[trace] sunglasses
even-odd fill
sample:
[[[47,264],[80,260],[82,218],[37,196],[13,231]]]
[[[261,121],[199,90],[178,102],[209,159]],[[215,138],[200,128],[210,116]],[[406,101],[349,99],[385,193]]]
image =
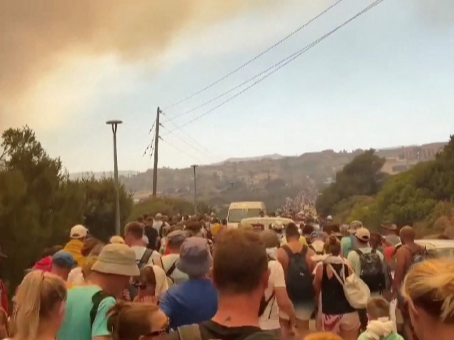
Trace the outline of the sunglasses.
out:
[[[170,329],[170,320],[168,317],[166,323],[160,330],[154,331],[153,331],[149,333],[142,335],[145,337],[156,337],[166,333],[169,333]]]
[[[145,290],[147,288],[147,284],[143,282],[135,281],[132,284],[134,287],[140,290]]]

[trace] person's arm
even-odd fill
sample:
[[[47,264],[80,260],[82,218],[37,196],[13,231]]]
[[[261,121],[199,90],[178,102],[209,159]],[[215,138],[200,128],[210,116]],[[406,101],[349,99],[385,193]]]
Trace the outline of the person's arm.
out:
[[[111,340],[112,338],[111,333],[108,328],[107,323],[108,319],[107,316],[108,310],[116,304],[115,299],[111,297],[103,299],[100,304],[97,312],[95,320],[92,326],[92,340]]]
[[[278,261],[276,264],[273,264],[273,276],[274,286],[273,286],[277,304],[280,310],[287,314],[292,322],[295,321],[295,313],[293,305],[290,299],[289,299],[286,287],[284,272],[282,266]]]
[[[350,251],[348,255],[347,260],[351,268],[357,276],[359,276],[361,271],[359,258],[358,254],[354,251]]]
[[[314,286],[316,301],[316,303],[318,303],[320,294],[321,292],[321,288],[323,273],[323,269],[324,269],[323,265],[321,265],[316,268],[316,270],[314,280]]]
[[[313,261],[312,258],[312,257],[316,255],[315,251],[308,247],[308,249],[306,255],[306,262],[308,265],[309,269],[311,273],[313,272],[317,263],[318,262]]]
[[[404,247],[400,247],[397,251],[396,256],[396,265],[395,274],[392,286],[393,290],[393,299],[397,298],[397,295],[405,275],[406,267],[406,258],[407,258],[406,254],[409,253],[408,250],[404,249]]]

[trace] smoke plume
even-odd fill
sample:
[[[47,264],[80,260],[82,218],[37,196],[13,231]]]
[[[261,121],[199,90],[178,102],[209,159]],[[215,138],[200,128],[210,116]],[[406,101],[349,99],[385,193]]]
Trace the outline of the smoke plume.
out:
[[[139,58],[150,58],[164,51],[176,36],[189,25],[207,26],[218,21],[227,19],[238,12],[273,3],[273,0],[212,0],[208,1],[190,0],[84,0],[72,1],[50,0],[0,0],[0,130],[4,129],[6,124],[13,122],[16,114],[11,109],[26,96],[40,78],[50,73],[63,64],[68,55],[102,55],[113,54],[127,62],[134,61]]]

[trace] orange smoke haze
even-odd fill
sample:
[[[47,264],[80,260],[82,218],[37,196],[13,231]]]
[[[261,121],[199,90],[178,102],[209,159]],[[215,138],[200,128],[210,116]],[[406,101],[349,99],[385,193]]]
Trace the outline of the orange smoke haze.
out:
[[[136,0],[132,1],[118,0],[86,0],[72,1],[50,0],[0,0],[0,130],[15,122],[18,114],[12,108],[23,100],[40,79],[64,64],[68,56],[87,55],[99,56],[112,54],[127,62],[133,62],[140,58],[150,58],[164,51],[174,38],[188,26],[205,27],[247,10],[270,7],[277,2],[270,0]]]

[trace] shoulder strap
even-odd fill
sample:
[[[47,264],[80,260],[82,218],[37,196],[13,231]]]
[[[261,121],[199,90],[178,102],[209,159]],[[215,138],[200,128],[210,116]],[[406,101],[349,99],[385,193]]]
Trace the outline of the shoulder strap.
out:
[[[194,324],[192,325],[188,325],[179,327],[177,331],[179,335],[180,340],[203,340],[199,325],[198,324]]]
[[[91,309],[90,312],[91,325],[92,327],[94,323],[96,318],[99,307],[101,303],[105,298],[110,297],[102,291],[97,291],[92,297],[92,302],[93,304]]]
[[[302,256],[305,257],[306,257],[308,249],[308,247],[309,246],[303,245],[303,247],[301,251]]]
[[[371,253],[374,254],[378,253],[377,252],[377,250],[376,249],[372,249]]]
[[[289,258],[289,259],[294,256],[294,254],[290,248],[289,249],[288,245],[284,245],[283,247],[282,245],[282,249],[284,249],[284,250]]]
[[[176,264],[178,260],[176,260],[169,269],[166,273],[166,276],[170,277],[176,268]]]
[[[359,249],[354,249],[355,252],[361,257],[363,254]]]
[[[141,264],[147,264],[153,252],[153,250],[147,248],[144,253],[142,257],[139,262]]]
[[[341,271],[342,275],[342,278],[340,277],[336,271],[332,266],[331,264],[327,264],[327,265],[331,270],[333,274],[341,285],[344,286],[345,284],[345,266],[344,264]]]

